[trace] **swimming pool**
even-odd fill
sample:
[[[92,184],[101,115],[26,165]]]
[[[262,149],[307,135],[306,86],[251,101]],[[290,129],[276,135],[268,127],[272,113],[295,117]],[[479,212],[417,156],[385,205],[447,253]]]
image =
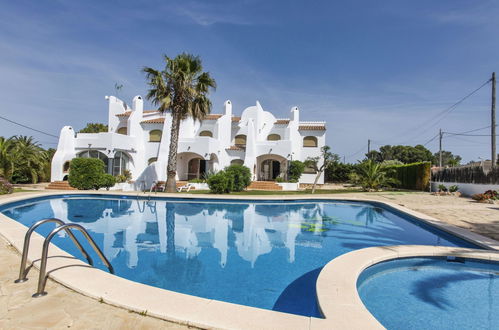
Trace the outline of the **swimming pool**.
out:
[[[367,268],[358,279],[357,284],[359,295],[367,308],[387,329],[499,329],[499,262],[463,258],[437,257],[426,257],[424,258],[408,258],[386,261]]]
[[[182,293],[250,306],[309,316],[320,316],[316,303],[315,280],[322,267],[333,258],[350,251],[371,246],[414,244],[478,247],[470,243],[426,225],[396,210],[374,203],[315,200],[301,200],[277,202],[195,199],[163,199],[139,200],[129,196],[83,195],[60,195],[33,199],[0,206],[2,213],[28,226],[42,218],[53,217],[80,224],[87,228],[113,265],[117,275],[141,283]],[[62,235],[52,240],[59,247],[80,258],[79,251]],[[49,225],[39,229],[44,236],[53,228]],[[104,265],[96,265],[104,270]]]

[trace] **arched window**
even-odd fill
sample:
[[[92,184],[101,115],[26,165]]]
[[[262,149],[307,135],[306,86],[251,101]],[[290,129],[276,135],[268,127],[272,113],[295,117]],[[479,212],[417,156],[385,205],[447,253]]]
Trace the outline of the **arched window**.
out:
[[[127,135],[127,127],[122,127],[118,129],[117,132],[118,134]]]
[[[303,147],[317,147],[318,145],[318,141],[316,137],[312,136],[305,136],[303,140]]]
[[[95,158],[100,159],[104,162],[105,166],[105,171],[107,174],[108,170],[108,157],[103,153],[97,150],[85,150],[87,151],[83,151],[77,155],[78,157],[85,158]]]
[[[70,161],[66,161],[63,166],[63,172],[68,172],[70,167]]]
[[[277,134],[270,134],[269,136],[268,134],[267,140],[270,141],[276,141],[281,140],[281,136]]]
[[[148,161],[148,165],[151,165],[152,163],[157,161],[157,157],[152,157],[154,158],[150,158]]]
[[[213,133],[211,131],[205,130],[201,132],[200,131],[199,136],[202,136],[213,137]]]
[[[235,138],[235,144],[236,146],[245,147],[246,145],[246,135],[237,135]]]
[[[160,130],[151,130],[149,134],[149,142],[160,142],[161,140],[162,135],[162,131]]]
[[[115,154],[113,162],[113,175],[119,175],[124,174],[124,172],[128,167],[129,160],[129,156],[126,153],[119,151],[115,153]]]
[[[231,165],[243,165],[244,163],[244,161],[240,159],[235,159],[231,161],[230,164]]]

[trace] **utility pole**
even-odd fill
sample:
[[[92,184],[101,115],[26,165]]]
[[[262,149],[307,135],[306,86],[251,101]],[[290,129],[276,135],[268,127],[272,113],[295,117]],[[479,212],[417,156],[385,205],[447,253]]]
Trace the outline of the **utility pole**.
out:
[[[369,156],[370,151],[370,147],[371,141],[372,140],[368,139],[368,149],[367,147],[368,153],[368,159],[370,159],[370,154]]]
[[[441,128],[439,131],[439,167],[442,167],[442,140],[443,134]]]
[[[492,92],[491,113],[491,146],[492,158],[491,156],[492,163],[492,167],[496,166],[496,159],[497,155],[496,150],[496,117],[495,113],[496,97],[496,82],[495,71],[494,73],[493,71],[491,80],[492,82]]]

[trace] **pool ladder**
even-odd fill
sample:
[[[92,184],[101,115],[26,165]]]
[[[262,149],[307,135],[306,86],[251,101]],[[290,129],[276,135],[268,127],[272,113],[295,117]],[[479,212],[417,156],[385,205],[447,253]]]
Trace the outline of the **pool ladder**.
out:
[[[58,225],[45,239],[43,245],[37,292],[31,296],[34,297],[38,297],[46,295],[45,288],[47,278],[46,271],[49,245],[53,237],[58,233],[63,230],[66,232],[76,246],[81,252],[87,260],[90,265],[93,266],[93,260],[71,231],[72,228],[80,231],[108,269],[110,273],[114,274],[114,270],[111,264],[105,256],[92,238],[88,233],[85,228],[78,224],[72,223],[66,223],[59,219],[55,218],[48,218],[37,222],[29,228],[25,235],[19,276],[15,283],[21,283],[28,280],[26,266],[31,236],[34,230],[43,224],[52,222]]]

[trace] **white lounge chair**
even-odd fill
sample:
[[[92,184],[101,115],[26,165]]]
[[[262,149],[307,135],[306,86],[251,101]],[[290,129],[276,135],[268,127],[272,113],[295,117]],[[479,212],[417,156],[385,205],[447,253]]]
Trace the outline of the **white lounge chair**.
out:
[[[177,189],[178,192],[182,192],[184,190],[187,192],[189,192],[193,186],[192,184],[188,183],[184,185],[177,188]]]

